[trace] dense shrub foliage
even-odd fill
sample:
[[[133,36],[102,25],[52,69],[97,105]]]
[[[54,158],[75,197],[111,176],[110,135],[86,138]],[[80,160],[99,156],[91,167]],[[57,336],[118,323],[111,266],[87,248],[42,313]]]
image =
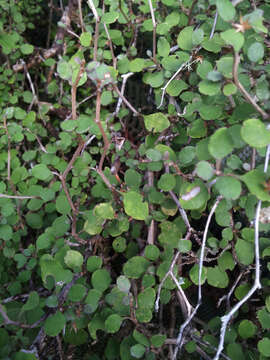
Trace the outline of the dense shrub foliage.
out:
[[[270,75],[270,1],[248,0],[61,0],[0,0],[0,108],[1,116],[0,139],[0,270],[0,358],[21,360],[40,359],[128,360],[133,359],[270,359],[270,297],[269,293],[270,219],[270,187],[268,166],[270,137],[269,127],[270,101],[269,81]]]

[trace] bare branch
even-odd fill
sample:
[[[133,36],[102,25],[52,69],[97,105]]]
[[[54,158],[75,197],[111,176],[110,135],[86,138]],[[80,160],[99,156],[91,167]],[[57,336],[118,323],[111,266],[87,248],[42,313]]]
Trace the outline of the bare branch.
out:
[[[153,10],[152,0],[148,0],[148,2],[150,9],[151,16],[152,20],[153,28],[153,59],[156,64],[156,29],[157,25],[155,19],[154,8]]]
[[[261,207],[261,200],[259,200],[256,208],[255,225],[254,245],[255,249],[255,276],[254,283],[252,287],[246,295],[232,308],[228,314],[222,317],[222,324],[220,333],[220,337],[218,349],[215,356],[213,360],[218,360],[224,345],[224,340],[228,323],[232,318],[233,316],[248,299],[253,295],[256,290],[261,288],[260,277],[260,265],[259,242],[259,219]],[[264,172],[266,173],[268,169],[269,161],[270,149],[270,145],[268,145],[265,159],[264,168]]]
[[[193,311],[187,319],[182,325],[180,328],[179,334],[177,338],[177,342],[174,353],[173,360],[176,360],[178,352],[182,345],[182,340],[184,331],[191,321],[197,312],[198,309],[201,304],[202,297],[202,293],[201,286],[202,286],[201,281],[203,264],[205,248],[206,244],[207,235],[211,219],[218,205],[222,198],[222,196],[218,196],[209,214],[206,224],[204,232],[200,255],[199,264],[198,285],[198,295],[197,304]]]

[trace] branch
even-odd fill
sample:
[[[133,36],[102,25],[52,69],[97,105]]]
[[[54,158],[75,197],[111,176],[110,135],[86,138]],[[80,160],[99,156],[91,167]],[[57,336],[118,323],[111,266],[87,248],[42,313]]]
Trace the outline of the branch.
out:
[[[174,281],[175,277],[173,273],[173,269],[180,254],[180,250],[179,252],[178,250],[174,257],[169,268],[169,269],[163,278],[161,282],[158,287],[157,296],[155,303],[155,309],[156,313],[159,309],[159,305],[160,297],[161,290],[164,284],[169,275],[170,276],[173,278]],[[186,236],[184,240],[188,240],[189,239],[191,235],[191,231],[188,231]],[[177,284],[178,285],[179,285],[178,281]],[[181,294],[182,296],[182,292],[181,290]],[[179,287],[178,288],[179,290]]]
[[[240,82],[238,78],[238,68],[240,61],[240,57],[239,53],[235,51],[234,56],[233,74],[234,82],[237,87],[241,93],[242,93],[245,98],[262,116],[265,120],[269,118],[269,116],[256,102],[246,90]]]
[[[173,360],[176,360],[178,352],[182,345],[182,341],[183,335],[185,329],[189,324],[197,312],[198,309],[201,304],[202,299],[201,280],[203,264],[204,255],[206,243],[207,235],[211,219],[218,205],[222,198],[222,196],[218,196],[209,214],[206,224],[204,232],[200,255],[199,265],[198,284],[198,297],[197,304],[193,311],[187,319],[180,328],[179,334],[177,338],[177,342],[174,353],[173,358]]]
[[[148,2],[150,9],[151,16],[152,20],[153,28],[153,60],[156,64],[156,29],[157,25],[155,19],[154,8],[153,10],[152,0],[148,0]]]
[[[62,49],[64,37],[67,31],[67,30],[70,26],[71,21],[70,18],[70,14],[71,10],[69,6],[68,5],[65,9],[63,14],[59,22],[62,25],[58,27],[57,31],[52,47],[49,49],[42,49],[40,53],[38,49],[37,52],[34,56],[32,56],[27,64],[27,69],[28,69],[41,63],[45,60],[54,56],[60,53]],[[20,63],[14,65],[13,67],[13,71],[15,72],[19,72],[24,70],[24,64],[20,62]],[[64,28],[63,26],[64,23]]]
[[[254,245],[255,249],[255,276],[254,283],[252,287],[249,291],[231,310],[228,314],[222,317],[222,324],[220,334],[219,346],[214,359],[212,360],[218,360],[224,345],[224,340],[226,332],[227,326],[229,322],[233,316],[240,308],[253,294],[256,290],[261,288],[260,277],[260,265],[259,242],[259,219],[262,201],[259,200],[256,208],[255,225]],[[264,173],[267,173],[268,169],[270,152],[270,145],[268,145],[267,148],[264,166]]]

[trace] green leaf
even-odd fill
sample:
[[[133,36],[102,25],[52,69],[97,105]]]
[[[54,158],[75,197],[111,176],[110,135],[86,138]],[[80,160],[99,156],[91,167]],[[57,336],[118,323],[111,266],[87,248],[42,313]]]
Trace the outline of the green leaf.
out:
[[[131,188],[139,188],[140,185],[142,180],[142,176],[136,171],[133,169],[128,169],[125,173],[124,179],[126,186],[130,187]]]
[[[131,61],[130,60],[129,66],[129,70],[132,72],[141,72],[146,65],[145,64],[145,60],[142,58],[137,58],[135,59]]]
[[[40,180],[46,181],[51,175],[51,173],[47,166],[44,164],[37,164],[39,165],[35,165],[32,170],[32,175],[36,178]]]
[[[180,241],[179,239],[178,246],[178,250],[182,253],[186,253],[190,251],[192,247],[192,242],[189,240],[181,239]]]
[[[56,199],[56,210],[61,214],[66,215],[70,213],[71,209],[71,207],[67,199],[66,195],[59,195]]]
[[[89,272],[93,272],[98,269],[102,266],[102,261],[101,257],[97,256],[91,256],[87,259],[87,263],[86,265],[87,269]]]
[[[147,218],[148,214],[148,205],[147,203],[142,201],[142,196],[138,193],[134,191],[128,191],[128,192],[124,194],[124,198],[123,203],[124,201],[124,207],[126,214],[132,217],[137,220],[144,220]]]
[[[115,239],[114,240],[112,244],[113,248],[116,252],[121,253],[125,251],[127,246],[126,243],[126,239],[122,237],[118,237]]]
[[[237,343],[229,343],[227,347],[227,355],[228,355],[230,359],[241,360],[246,360],[246,357],[243,352],[241,345]]]
[[[236,254],[241,264],[248,265],[252,264],[254,257],[254,248],[253,244],[245,240],[238,238],[235,246]]]
[[[68,293],[68,300],[75,302],[78,302],[82,300],[86,294],[86,287],[81,284],[74,284],[70,289]]]
[[[258,349],[261,354],[266,357],[270,357],[270,339],[268,337],[264,337],[263,339],[259,341],[257,347],[258,345]]]
[[[162,175],[158,182],[158,188],[164,191],[168,191],[173,190],[176,184],[176,180],[174,175],[173,177],[173,175],[168,173],[169,174],[162,174]]]
[[[103,293],[98,290],[94,289],[90,289],[84,302],[85,302],[87,311],[87,313],[93,314],[91,313],[95,312],[98,307],[99,303],[99,299],[101,298],[102,294]]]
[[[146,271],[149,265],[149,261],[143,257],[141,256],[135,256],[131,258],[124,264],[123,271],[125,276],[126,275],[127,277],[136,279],[140,278],[142,274]]]
[[[264,46],[261,44],[263,43],[255,42],[249,46],[247,54],[250,61],[255,62],[257,62],[261,60],[264,56]]]
[[[188,135],[193,138],[200,138],[205,136],[206,134],[206,128],[203,120],[199,119],[198,119],[194,121],[193,121],[191,126],[192,127],[188,128]]]
[[[185,146],[180,152],[178,156],[178,157],[180,161],[181,165],[186,165],[192,162],[196,155],[195,147],[191,146]]]
[[[252,118],[245,121],[244,121],[243,125],[241,129],[241,135],[245,142],[249,144],[250,146],[254,147],[258,147],[258,148],[267,146],[270,142],[270,131],[266,128],[265,124],[258,119]]]
[[[87,220],[84,225],[84,232],[85,230],[88,234],[93,235],[100,234],[102,230],[102,225],[103,219],[101,218],[96,217],[93,213],[94,212],[91,212],[88,217]]]
[[[123,320],[122,317],[117,314],[112,314],[106,319],[105,324],[105,330],[109,333],[116,333],[120,328]]]
[[[76,271],[80,271],[81,268],[83,263],[83,257],[81,253],[77,251],[73,250],[68,250],[64,258],[65,264],[72,269]]]
[[[91,43],[92,37],[91,33],[87,32],[83,32],[80,36],[80,41],[81,45],[85,47],[89,47]]]
[[[133,333],[133,337],[138,343],[143,345],[147,347],[151,346],[150,345],[150,343],[146,336],[135,329],[134,329]]]
[[[120,291],[127,293],[129,292],[131,285],[131,284],[128,278],[123,275],[122,275],[117,278],[117,286]]]
[[[72,76],[72,69],[71,64],[63,59],[62,59],[58,62],[57,67],[57,71],[60,77],[64,80],[71,80]]]
[[[266,190],[265,191],[264,185],[263,185],[266,180],[266,174],[259,170],[255,169],[253,170],[248,172],[244,175],[241,176],[241,180],[244,181],[249,190],[252,194],[256,195],[259,200],[266,201],[270,201],[270,196]]]
[[[231,270],[233,270],[235,266],[235,262],[232,255],[229,251],[225,251],[218,259],[218,265],[221,270],[224,271],[228,269]],[[231,230],[230,228],[229,230]]]
[[[28,311],[32,310],[38,306],[39,304],[39,296],[37,292],[35,291],[34,291],[30,292],[30,293],[26,303],[23,305],[21,311]]]
[[[107,13],[106,13],[103,15],[102,16],[101,21],[106,24],[111,24],[115,22],[118,18],[120,14],[118,11],[111,11]]]
[[[216,266],[214,267],[208,267],[207,270],[207,280],[208,284],[214,287],[221,288],[225,288],[228,286],[229,280],[227,273],[219,268],[220,267]]]
[[[112,103],[113,101],[112,92],[110,91],[103,91],[101,97],[101,104],[105,106],[106,106]]]
[[[157,44],[158,55],[160,55],[162,57],[167,57],[169,55],[170,49],[170,45],[168,41],[167,41],[165,37],[160,37]]]
[[[241,192],[241,182],[236,179],[230,176],[219,176],[217,180],[215,186],[216,188],[222,196],[228,199],[232,199],[234,200],[238,198],[240,196]]]
[[[210,138],[208,149],[210,153],[214,158],[218,159],[222,159],[233,151],[234,145],[233,147],[233,142],[230,136],[227,128],[223,127],[223,128],[218,129]]]
[[[177,39],[177,43],[180,48],[184,50],[191,50],[193,47],[192,37],[193,33],[193,26],[186,26],[179,34]]]
[[[242,320],[239,325],[238,328],[238,332],[240,336],[244,339],[246,339],[254,336],[256,332],[257,328],[257,327],[252,321],[248,320]]]
[[[154,347],[161,347],[164,343],[166,339],[166,335],[159,334],[155,334],[157,335],[153,335],[150,339],[151,343]]]
[[[158,112],[150,115],[145,115],[144,118],[144,122],[147,130],[149,131],[153,131],[154,133],[161,132],[168,128],[170,125],[170,123],[166,116],[162,113]]]
[[[106,219],[114,219],[114,211],[112,205],[109,203],[101,203],[97,205],[96,205],[94,209],[94,215],[99,218]]]
[[[54,337],[56,336],[64,329],[66,322],[65,316],[59,311],[58,310],[55,314],[51,315],[45,320],[44,329],[46,335]]]
[[[229,83],[225,85],[224,84],[223,91],[223,92],[225,96],[229,96],[235,94],[236,94],[237,90],[236,84],[235,86],[233,83]]]
[[[212,71],[213,70],[213,66],[212,65],[209,61],[205,60],[203,60],[202,63],[199,63],[196,70],[197,74],[203,79],[207,79],[208,73]]]
[[[145,75],[144,73],[143,80],[144,82],[154,88],[158,88],[163,85],[164,79],[164,72],[162,71],[157,71],[152,73],[148,72]]]
[[[4,225],[0,225],[0,239],[1,239],[5,241],[9,241],[8,240],[12,239],[12,237],[13,233],[12,228],[11,226],[7,224],[2,224]]]
[[[145,257],[150,260],[154,261],[157,260],[160,254],[160,252],[159,248],[155,245],[147,245],[145,248],[144,253]]]
[[[225,21],[230,21],[234,19],[236,12],[234,7],[230,1],[231,0],[217,0],[216,3],[217,8],[219,16]]]
[[[181,92],[189,87],[190,86],[181,79],[179,80],[175,79],[173,80],[172,80],[168,86],[167,85],[166,91],[169,95],[174,96],[178,96]]]
[[[34,50],[34,46],[30,44],[25,44],[21,45],[20,49],[22,53],[22,54],[27,55],[31,54]]]
[[[232,78],[233,64],[234,60],[232,56],[228,55],[222,57],[216,62],[217,66],[217,70],[221,73],[227,78]]]
[[[142,357],[144,354],[146,350],[145,346],[144,346],[140,344],[135,344],[137,345],[133,345],[130,349],[130,353],[134,358],[138,359],[142,358]]]
[[[50,308],[54,308],[58,307],[58,299],[56,295],[52,295],[48,297],[47,296],[46,302],[46,306]]]
[[[40,214],[38,213],[28,213],[26,216],[26,221],[29,226],[34,229],[41,229],[43,224],[42,218]]]
[[[265,309],[267,308],[263,308],[263,309],[257,311],[257,316],[260,323],[262,327],[262,329],[270,329],[270,313]]]
[[[202,208],[206,203],[209,198],[208,190],[201,180],[196,180],[192,183],[185,182],[182,186],[180,192],[180,203],[183,208],[189,210],[196,210]]]
[[[244,37],[242,33],[238,32],[234,29],[230,29],[223,32],[221,34],[221,38],[228,44],[232,46],[236,52],[240,52],[239,51],[242,47],[244,43]],[[224,0],[219,0],[222,1]],[[230,0],[225,0],[228,1]]]
[[[195,47],[196,46],[202,43],[202,42],[204,38],[204,33],[203,29],[199,28],[197,29],[195,29],[192,34],[192,43]]]
[[[198,285],[199,273],[199,266],[200,265],[196,264],[190,269],[189,274],[190,278],[195,285]],[[204,283],[206,279],[206,273],[207,275],[206,269],[204,266],[202,269],[201,282],[201,284],[205,284]]]
[[[221,84],[218,82],[214,82],[207,80],[202,80],[199,84],[199,90],[201,94],[212,96],[216,95],[220,92]]]
[[[106,269],[97,269],[99,270],[95,270],[91,278],[91,282],[94,288],[102,292],[106,290],[109,286],[111,282],[111,277],[109,273]]]
[[[213,105],[201,104],[199,108],[199,113],[203,120],[216,120],[220,117],[222,113],[222,109],[220,106],[212,104]]]
[[[152,309],[154,306],[154,305],[156,294],[155,290],[152,288],[151,287],[147,288],[138,294],[138,306],[141,308],[148,308]]]
[[[214,173],[214,170],[211,164],[206,161],[201,161],[197,163],[196,170],[197,175],[204,180],[209,180],[213,177]]]

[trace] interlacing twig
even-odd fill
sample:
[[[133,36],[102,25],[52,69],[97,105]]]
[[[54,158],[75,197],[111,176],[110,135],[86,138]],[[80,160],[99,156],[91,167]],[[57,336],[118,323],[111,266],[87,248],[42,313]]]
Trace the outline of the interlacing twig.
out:
[[[218,205],[222,198],[222,196],[218,196],[209,214],[206,224],[203,236],[203,240],[202,240],[200,256],[199,262],[198,281],[198,295],[197,304],[193,311],[192,312],[180,328],[179,334],[177,338],[177,342],[174,353],[173,358],[173,360],[176,360],[178,352],[181,347],[183,343],[183,335],[184,331],[191,321],[197,312],[198,309],[201,304],[202,300],[202,277],[203,263],[206,244],[207,235],[211,219]]]

